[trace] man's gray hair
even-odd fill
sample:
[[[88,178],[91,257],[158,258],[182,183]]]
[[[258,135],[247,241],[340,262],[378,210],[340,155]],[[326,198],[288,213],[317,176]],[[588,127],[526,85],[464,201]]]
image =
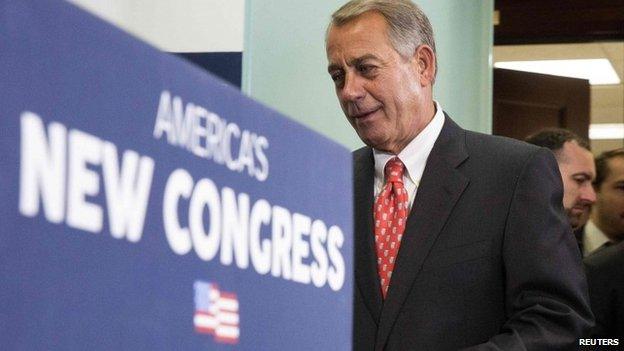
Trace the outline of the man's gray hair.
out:
[[[388,34],[390,42],[396,51],[404,58],[408,58],[413,56],[418,46],[425,44],[432,48],[437,57],[433,31],[430,21],[421,9],[410,0],[351,0],[332,14],[331,21],[327,33],[332,26],[340,26],[352,20],[366,12],[375,11],[381,14],[385,19],[390,29]],[[437,58],[436,60],[436,74],[437,72]]]

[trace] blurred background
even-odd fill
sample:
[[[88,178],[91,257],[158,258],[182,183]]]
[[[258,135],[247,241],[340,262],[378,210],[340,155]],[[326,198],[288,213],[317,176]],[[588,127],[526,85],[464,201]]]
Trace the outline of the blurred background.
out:
[[[520,138],[544,127],[564,127],[590,140],[594,154],[624,145],[624,0],[416,0],[428,15],[434,27],[438,51],[439,69],[434,95],[454,120],[467,129]],[[287,0],[189,0],[174,2],[163,0],[72,0],[70,1],[161,49],[181,56],[227,80],[247,94],[351,149],[362,145],[345,120],[338,106],[326,68],[324,34],[330,15],[345,1],[339,0],[297,1]]]
[[[495,71],[493,88],[494,100],[493,133],[522,138],[543,126],[556,126],[570,129],[582,136],[589,137],[594,154],[624,146],[624,86],[622,82],[624,75],[624,0],[496,0],[493,22],[494,28],[494,45],[493,54]],[[522,73],[517,70],[537,73]]]

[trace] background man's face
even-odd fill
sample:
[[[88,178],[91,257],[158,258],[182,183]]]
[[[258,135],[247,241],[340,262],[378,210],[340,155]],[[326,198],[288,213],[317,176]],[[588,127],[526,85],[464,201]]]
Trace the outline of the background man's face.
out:
[[[597,199],[595,209],[598,219],[606,234],[610,235],[614,235],[613,240],[624,240],[624,157],[615,156],[607,161],[608,172],[606,177],[598,189],[596,189]]]
[[[591,183],[595,176],[595,167],[592,153],[581,147],[574,141],[569,141],[564,144],[557,156],[559,167],[562,177],[564,190],[563,205],[570,222],[571,226],[575,229],[584,225],[587,220],[591,206],[596,200],[596,195]]]
[[[423,123],[420,112],[427,101],[427,96],[422,94],[425,90],[418,69],[418,60],[414,57],[405,59],[394,49],[387,36],[387,24],[383,16],[375,12],[368,12],[340,26],[332,26],[327,37],[327,55],[329,63],[328,71],[335,83],[336,92],[343,112],[364,143],[377,149],[397,153],[415,137]],[[428,103],[432,104],[430,96]]]

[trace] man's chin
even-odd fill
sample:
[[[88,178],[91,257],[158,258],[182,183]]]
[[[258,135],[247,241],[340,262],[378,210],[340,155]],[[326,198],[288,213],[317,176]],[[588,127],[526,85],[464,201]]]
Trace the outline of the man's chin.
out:
[[[384,147],[386,143],[386,139],[381,137],[381,136],[366,130],[358,130],[358,135],[363,142],[367,145],[378,150],[384,150]]]
[[[584,225],[585,223],[582,219],[582,211],[580,214],[576,214],[572,212],[568,214],[569,223],[573,230],[576,230]]]
[[[583,226],[582,225],[580,222],[581,221],[575,221],[577,222],[570,221],[570,224],[573,231],[575,231]]]

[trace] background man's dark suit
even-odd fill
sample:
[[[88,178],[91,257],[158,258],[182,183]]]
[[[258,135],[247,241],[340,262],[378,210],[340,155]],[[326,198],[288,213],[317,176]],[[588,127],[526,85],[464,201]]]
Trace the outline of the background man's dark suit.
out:
[[[592,310],[596,317],[596,325],[591,336],[602,338],[613,337],[624,338],[624,243],[622,243],[598,251],[587,257],[584,261],[586,269]]]
[[[374,165],[372,148],[366,147],[354,152],[355,200],[355,253],[354,350],[450,350],[485,343],[480,349],[521,350],[545,350],[574,349],[578,345],[577,336],[586,333],[592,323],[578,248],[562,210],[562,183],[556,162],[550,151],[507,139],[462,130],[447,117],[442,131],[428,159],[405,230],[387,298],[382,304],[373,239],[372,222]]]

